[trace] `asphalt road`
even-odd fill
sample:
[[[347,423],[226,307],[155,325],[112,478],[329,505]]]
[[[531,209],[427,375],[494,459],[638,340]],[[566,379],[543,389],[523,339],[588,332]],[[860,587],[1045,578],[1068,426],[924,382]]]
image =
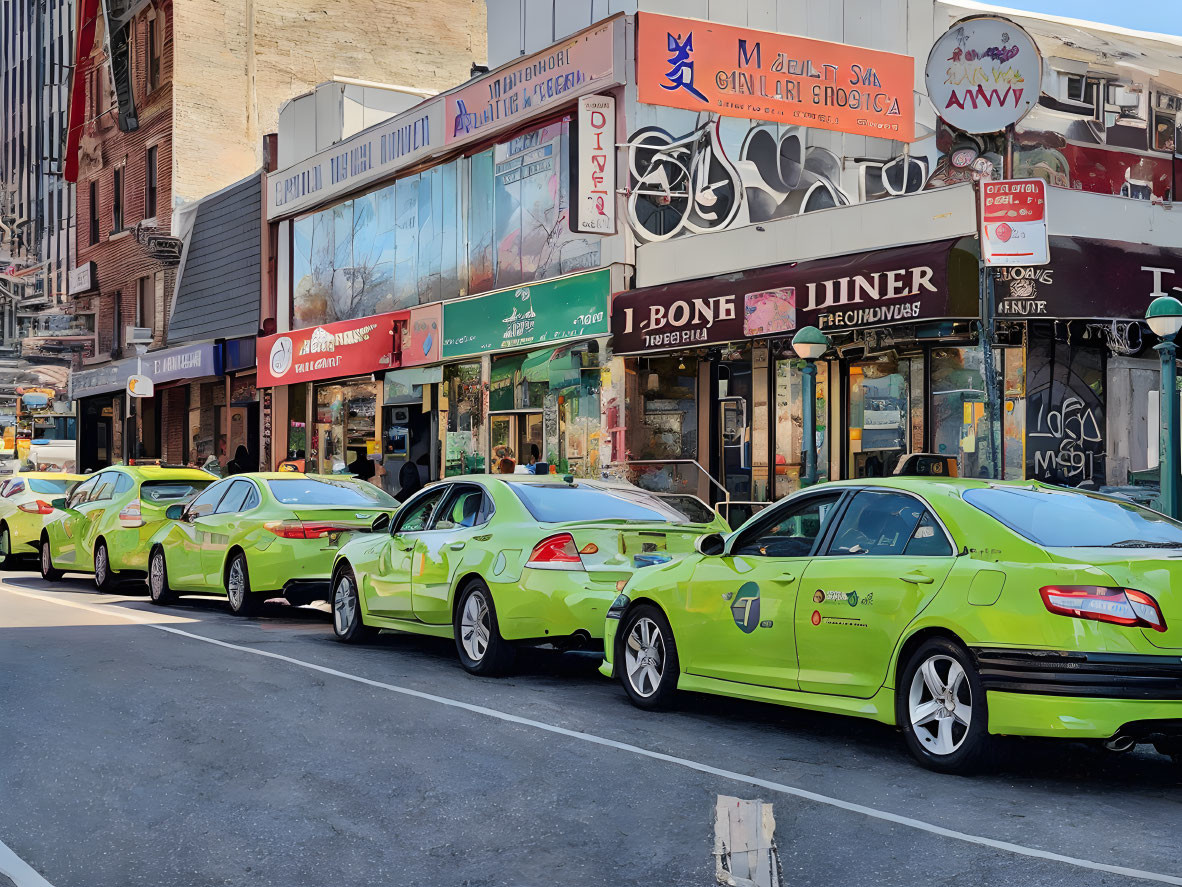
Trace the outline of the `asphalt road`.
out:
[[[48,584],[32,574],[8,573],[0,584],[0,886],[10,877],[18,887],[58,887],[134,887],[420,885],[707,885],[715,883],[715,806],[719,794],[770,802],[785,885],[1119,885],[1182,882],[1182,771],[1150,750],[1117,755],[1078,745],[1028,741],[1007,743],[995,773],[971,778],[939,776],[913,765],[894,730],[851,719],[686,694],[678,711],[653,715],[634,709],[588,656],[530,653],[508,679],[476,679],[459,669],[451,642],[391,635],[363,648],[336,643],[326,611],[271,604],[259,619],[235,619],[221,602],[191,597],[162,610],[139,596],[101,596],[81,577]]]

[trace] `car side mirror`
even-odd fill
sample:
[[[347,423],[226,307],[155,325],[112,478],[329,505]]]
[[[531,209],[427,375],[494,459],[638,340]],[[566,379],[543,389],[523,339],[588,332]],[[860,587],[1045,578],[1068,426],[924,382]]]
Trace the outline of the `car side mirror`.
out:
[[[51,499],[50,503],[51,507],[58,510],[64,510],[67,506],[67,498],[63,497]]]
[[[181,504],[174,504],[167,507],[165,511],[165,518],[169,520],[180,520],[184,515],[185,505]]]
[[[374,532],[379,532],[384,530],[389,526],[391,519],[390,515],[386,513],[380,513],[374,520],[371,526],[371,530]]]
[[[706,556],[719,556],[723,554],[725,550],[725,540],[721,533],[711,533],[698,537],[695,543],[695,548],[699,554]]]

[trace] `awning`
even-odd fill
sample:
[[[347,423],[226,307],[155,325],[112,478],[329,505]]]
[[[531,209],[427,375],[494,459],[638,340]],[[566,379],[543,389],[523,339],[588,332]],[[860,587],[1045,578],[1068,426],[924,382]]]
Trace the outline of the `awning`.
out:
[[[975,241],[967,238],[853,254],[807,262],[753,269],[736,274],[681,282],[618,293],[613,300],[611,322],[614,354],[655,352],[790,334],[809,324],[828,332],[857,329],[942,318],[970,318],[978,316],[978,260]]]

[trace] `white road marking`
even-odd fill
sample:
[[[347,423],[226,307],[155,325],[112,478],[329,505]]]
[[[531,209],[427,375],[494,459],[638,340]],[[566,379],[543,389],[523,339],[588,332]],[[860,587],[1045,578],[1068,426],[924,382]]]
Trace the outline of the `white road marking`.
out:
[[[505,722],[528,727],[678,766],[691,770],[843,810],[927,833],[1009,853],[1152,882],[1182,886],[1182,877],[1093,861],[947,828],[935,824],[792,786],[725,769],[584,732],[573,730],[471,703],[371,679],[275,653],[218,640],[159,624],[141,611],[90,605],[3,586],[4,591],[31,599],[113,615],[150,628],[232,650],[285,662],[299,667],[410,697],[474,713]],[[29,882],[34,887],[42,887],[38,882]]]
[[[7,877],[18,887],[53,887],[50,883],[29,865],[21,859],[4,843],[0,841],[0,873]]]

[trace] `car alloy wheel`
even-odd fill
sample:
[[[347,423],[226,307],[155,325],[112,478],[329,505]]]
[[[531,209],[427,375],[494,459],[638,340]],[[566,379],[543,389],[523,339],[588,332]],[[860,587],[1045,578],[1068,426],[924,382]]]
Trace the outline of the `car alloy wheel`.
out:
[[[963,667],[954,659],[945,655],[933,655],[926,659],[915,672],[908,695],[908,713],[916,738],[933,755],[946,756],[955,752],[963,745],[972,722],[972,689]]]
[[[347,574],[342,574],[339,579],[336,588],[333,601],[334,629],[338,636],[346,636],[354,626],[357,615],[357,604],[352,577]]]
[[[501,636],[494,599],[490,590],[484,582],[478,579],[472,579],[465,584],[460,592],[453,618],[453,633],[461,665],[470,673],[481,676],[491,676],[503,674],[509,670],[516,656],[516,649],[513,644]]]
[[[659,691],[664,672],[665,658],[665,640],[660,628],[651,618],[643,617],[634,622],[624,645],[626,677],[633,690],[642,698],[649,698]]]
[[[94,560],[94,575],[95,583],[99,591],[106,592],[110,591],[112,583],[111,579],[109,557],[105,542],[101,542],[95,547]]]
[[[231,564],[227,581],[227,595],[232,609],[236,612],[242,611],[246,596],[246,581],[241,559],[236,557]]]
[[[169,602],[173,597],[167,578],[167,570],[165,556],[162,549],[156,548],[150,556],[148,581],[150,597],[154,603],[161,604]]]
[[[489,608],[483,590],[477,589],[472,592],[465,601],[460,623],[460,640],[467,655],[475,663],[482,662],[487,652],[491,634],[491,626]]]

